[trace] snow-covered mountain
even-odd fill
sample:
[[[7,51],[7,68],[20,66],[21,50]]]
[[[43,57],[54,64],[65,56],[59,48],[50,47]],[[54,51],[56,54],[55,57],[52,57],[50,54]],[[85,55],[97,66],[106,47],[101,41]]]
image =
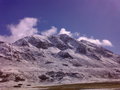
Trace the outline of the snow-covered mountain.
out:
[[[39,35],[29,36],[21,39],[11,44],[9,43],[4,42],[0,42],[0,81],[1,85],[4,83],[15,83],[17,82],[28,83],[47,84],[57,84],[74,83],[78,83],[92,81],[115,80],[119,80],[120,76],[120,55],[115,54],[112,52],[100,46],[98,46],[94,44],[84,40],[79,41],[65,34],[60,34],[62,35],[46,36]]]

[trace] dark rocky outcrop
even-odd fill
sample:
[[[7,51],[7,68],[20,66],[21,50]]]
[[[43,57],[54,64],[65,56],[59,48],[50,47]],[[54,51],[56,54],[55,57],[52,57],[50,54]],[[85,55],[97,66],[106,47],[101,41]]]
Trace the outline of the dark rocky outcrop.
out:
[[[61,51],[57,54],[64,59],[66,58],[70,59],[74,59],[73,58],[68,52]]]

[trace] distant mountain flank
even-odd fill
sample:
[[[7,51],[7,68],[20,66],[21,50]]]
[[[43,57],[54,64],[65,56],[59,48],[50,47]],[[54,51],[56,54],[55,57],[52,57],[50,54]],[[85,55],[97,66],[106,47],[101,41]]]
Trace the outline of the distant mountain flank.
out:
[[[42,85],[49,84],[61,84],[76,83],[87,82],[98,81],[109,80],[107,81],[114,80],[119,80],[120,76],[120,55],[118,55],[102,47],[89,42],[84,40],[79,41],[65,34],[48,36],[37,35],[29,36],[22,38],[19,40],[11,44],[9,43],[4,42],[0,41],[0,82],[2,86],[5,83],[9,83],[10,86],[12,81],[13,85],[15,83],[19,83],[19,82],[32,84],[30,83],[44,84]]]

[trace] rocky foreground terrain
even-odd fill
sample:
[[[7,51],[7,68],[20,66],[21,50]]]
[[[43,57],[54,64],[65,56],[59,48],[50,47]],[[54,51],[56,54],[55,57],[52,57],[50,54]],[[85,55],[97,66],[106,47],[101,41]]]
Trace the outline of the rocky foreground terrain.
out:
[[[30,36],[23,38],[11,44],[9,43],[4,42],[0,41],[0,86],[11,86],[16,85],[17,82],[19,87],[20,86],[24,84],[24,85],[29,86],[32,84],[43,85],[65,84],[74,83],[91,82],[94,81],[96,81],[94,82],[106,80],[104,81],[119,80],[120,78],[120,55],[115,54],[112,52],[100,46],[98,46],[94,44],[84,40],[79,41],[67,35],[63,34],[59,35],[56,35],[47,37],[47,36],[38,35]]]

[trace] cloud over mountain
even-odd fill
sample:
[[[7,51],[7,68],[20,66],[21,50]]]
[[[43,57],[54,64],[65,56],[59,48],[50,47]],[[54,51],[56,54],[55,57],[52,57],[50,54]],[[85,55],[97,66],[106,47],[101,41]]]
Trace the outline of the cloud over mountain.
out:
[[[22,19],[21,19],[19,23],[15,25],[16,24],[12,24],[8,25],[8,27],[10,31],[11,35],[9,36],[2,36],[1,34],[0,39],[1,41],[12,42],[13,42],[24,37],[36,34],[38,34],[38,30],[40,32],[35,26],[37,26],[38,19],[36,18],[27,17]],[[45,36],[49,36],[57,34],[65,34],[72,37],[80,37],[76,40],[85,40],[98,45],[103,46],[111,46],[109,47],[113,46],[111,42],[112,41],[106,40],[108,39],[102,40],[100,41],[99,39],[95,39],[82,36],[79,35],[81,34],[77,32],[73,33],[72,32],[65,29],[66,28],[61,28],[60,32],[58,32],[57,28],[54,26],[53,25],[50,29],[46,30],[45,30],[42,32],[40,33]]]
[[[65,28],[61,28],[60,32],[58,33],[61,34],[65,34],[69,36],[73,36],[72,35],[71,31],[67,31]]]
[[[15,25],[14,24],[8,25],[8,27],[10,31],[11,35],[9,36],[0,36],[0,40],[9,42],[13,42],[17,40],[26,36],[28,36],[36,34],[38,32],[37,28],[34,27],[37,25],[37,20],[38,22],[37,18],[31,18],[27,17],[23,19],[21,19],[19,23]]]
[[[47,30],[43,32],[41,32],[42,35],[49,36],[53,35],[57,33],[57,28],[53,26],[52,25],[51,29]]]
[[[105,39],[101,41],[98,39],[90,38],[83,36],[82,36],[78,38],[79,42],[81,40],[85,40],[95,44],[101,46],[111,46],[109,47],[113,46],[111,42],[111,41]]]

